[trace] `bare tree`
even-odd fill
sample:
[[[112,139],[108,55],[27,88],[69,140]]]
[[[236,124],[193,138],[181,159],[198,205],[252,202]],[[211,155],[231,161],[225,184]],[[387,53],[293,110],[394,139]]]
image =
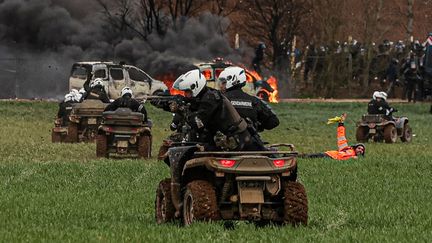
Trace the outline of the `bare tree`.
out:
[[[204,0],[167,0],[167,3],[173,26],[176,28],[178,27],[178,23],[179,19],[187,18],[194,15],[198,13],[203,6],[205,2]]]

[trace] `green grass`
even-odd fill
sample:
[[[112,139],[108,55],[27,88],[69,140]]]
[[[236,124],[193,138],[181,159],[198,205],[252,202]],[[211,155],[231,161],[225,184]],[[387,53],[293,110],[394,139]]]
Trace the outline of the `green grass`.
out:
[[[387,242],[394,241],[425,242],[430,241],[432,224],[432,123],[427,104],[397,104],[400,114],[407,115],[416,136],[411,144],[368,144],[366,157],[358,160],[344,161],[335,161],[327,159],[299,160],[301,182],[306,186],[309,202],[309,225],[305,227],[270,227],[259,229],[248,223],[238,223],[235,230],[225,230],[221,223],[199,224],[186,228],[175,225],[156,225],[154,218],[154,204],[155,190],[158,182],[170,173],[164,164],[153,159],[148,161],[95,159],[95,144],[51,144],[50,132],[57,107],[55,103],[37,102],[0,102],[0,242],[34,241],[149,242],[227,242],[231,241],[250,242],[278,242],[282,241],[321,242]],[[272,132],[265,132],[263,136],[268,142],[285,142],[294,143],[300,152],[319,152],[336,148],[335,125],[325,125],[326,119],[347,111],[347,136],[354,144],[355,122],[366,109],[366,104],[352,103],[297,103],[274,105],[282,124]],[[169,133],[167,128],[171,118],[170,114],[148,107],[149,113],[154,122],[153,155],[161,142]]]

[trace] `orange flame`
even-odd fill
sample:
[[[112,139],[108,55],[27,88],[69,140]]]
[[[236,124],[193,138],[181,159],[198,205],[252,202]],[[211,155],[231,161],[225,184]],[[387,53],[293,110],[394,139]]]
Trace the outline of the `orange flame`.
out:
[[[184,96],[184,91],[177,90],[172,87],[174,82],[176,78],[174,75],[170,74],[166,74],[166,75],[159,76],[155,79],[160,80],[167,86],[169,90],[171,95],[180,95]]]
[[[263,89],[261,91],[266,93],[269,98],[269,102],[273,103],[277,103],[279,102],[278,89],[278,83],[277,79],[273,76],[270,76],[267,80],[267,82],[274,91],[272,92],[267,91],[269,90]],[[247,82],[251,82],[252,83],[263,79],[262,78],[256,71],[253,71],[246,69],[246,74]]]

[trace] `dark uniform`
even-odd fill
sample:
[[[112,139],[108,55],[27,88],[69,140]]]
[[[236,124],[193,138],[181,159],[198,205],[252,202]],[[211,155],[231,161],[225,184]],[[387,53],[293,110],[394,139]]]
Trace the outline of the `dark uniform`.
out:
[[[252,139],[251,135],[247,129],[247,123],[239,114],[228,99],[217,90],[205,86],[202,91],[194,99],[194,103],[191,107],[192,114],[188,118],[188,122],[193,128],[204,132],[209,135],[205,137],[210,149],[215,145],[226,150],[247,150],[251,151],[256,150],[263,150],[264,146],[256,141]],[[226,139],[218,139],[223,137]],[[222,146],[221,144],[225,142]]]
[[[411,55],[409,59],[404,63],[403,67],[402,67],[405,80],[406,94],[407,97],[409,102],[411,102],[411,100],[416,101],[416,87],[419,83],[421,79],[420,75],[419,74],[419,61],[417,57],[413,55]]]
[[[74,104],[79,102],[71,101],[61,101],[63,102],[59,103],[59,109],[57,114],[57,118],[61,118],[62,120],[62,125],[65,126],[68,124],[69,120],[69,116],[72,110],[73,103]]]
[[[259,44],[255,51],[255,56],[252,61],[252,64],[254,68],[254,70],[260,74],[261,74],[261,64],[264,58],[264,48],[265,48],[263,44]]]
[[[251,120],[253,126],[260,132],[264,130],[271,130],[279,125],[279,120],[276,115],[268,105],[268,104],[256,97],[250,95],[246,93],[239,87],[234,87],[227,90],[224,95],[228,98],[241,117],[245,119],[248,118]]]
[[[147,112],[143,104],[141,104],[136,100],[132,98],[129,94],[127,94],[115,100],[106,107],[104,111],[114,111],[118,108],[128,108],[132,110],[134,112],[139,112],[143,114],[144,116],[144,122],[147,122]]]
[[[389,106],[389,104],[384,100],[380,100],[380,101],[372,99],[368,104],[368,114],[381,114],[385,116],[387,120],[392,120],[392,112],[396,112],[397,110]]]
[[[104,88],[100,86],[98,86],[91,88],[89,91],[84,94],[83,99],[83,100],[90,99],[98,99],[102,101],[104,103],[110,103],[110,101],[106,92]]]

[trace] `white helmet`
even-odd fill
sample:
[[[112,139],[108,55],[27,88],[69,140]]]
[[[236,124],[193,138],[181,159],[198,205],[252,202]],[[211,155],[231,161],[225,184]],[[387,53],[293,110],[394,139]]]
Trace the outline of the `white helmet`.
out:
[[[70,93],[73,94],[77,94],[80,92],[76,89],[71,89]]]
[[[383,92],[380,92],[381,99],[382,97],[385,101],[386,100],[388,95],[387,94],[387,93],[382,91]]]
[[[65,95],[64,98],[64,102],[73,101],[74,99],[74,95],[71,93],[69,93]]]
[[[373,99],[376,100],[376,98],[382,98],[380,96],[380,92],[379,91],[375,91],[373,94]]]
[[[99,78],[97,78],[90,83],[90,87],[93,88],[97,86],[98,86],[98,85],[103,87],[104,86],[103,79]]]
[[[232,66],[234,67],[228,67],[223,70],[220,74],[219,77],[219,81],[222,82],[226,82],[226,89],[230,89],[230,88],[238,86],[243,87],[246,83],[246,76],[245,71],[243,68]]]
[[[133,94],[132,90],[128,87],[127,86],[125,87],[121,90],[121,97],[122,97],[126,94],[130,94],[130,95],[132,98]]]
[[[178,90],[185,91],[189,90],[192,92],[192,96],[195,97],[199,94],[206,84],[206,79],[199,69],[195,69],[188,72],[184,74],[177,78],[173,85],[173,88]]]

